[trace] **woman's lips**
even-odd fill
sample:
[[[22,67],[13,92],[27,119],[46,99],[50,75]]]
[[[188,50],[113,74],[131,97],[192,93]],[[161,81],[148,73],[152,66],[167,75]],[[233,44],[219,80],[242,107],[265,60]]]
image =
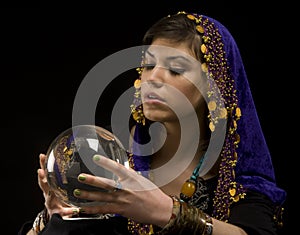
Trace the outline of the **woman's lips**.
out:
[[[151,93],[147,93],[142,97],[144,98],[144,102],[165,102],[165,99],[164,99],[155,93],[153,92],[149,92]]]

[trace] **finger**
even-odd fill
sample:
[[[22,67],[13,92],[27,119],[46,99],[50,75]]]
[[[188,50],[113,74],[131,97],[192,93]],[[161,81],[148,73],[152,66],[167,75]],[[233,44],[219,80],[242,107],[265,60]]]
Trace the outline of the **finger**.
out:
[[[39,160],[41,169],[45,170],[45,166],[46,156],[45,154],[40,154],[39,156]]]
[[[119,176],[120,179],[128,177],[129,172],[127,168],[123,165],[119,163],[104,156],[98,155],[94,155],[93,158],[94,162],[98,165],[110,171],[114,174],[118,176]]]
[[[117,184],[116,181],[108,178],[86,174],[83,173],[78,176],[78,180],[82,183],[97,187],[109,190],[109,191],[114,190]]]
[[[51,214],[59,213],[57,214],[59,214],[63,217],[69,217],[79,214],[80,210],[80,208],[76,207],[60,207],[56,209],[53,209],[51,212]]]
[[[122,211],[122,208],[119,203],[103,203],[97,206],[85,206],[80,209],[81,212],[88,214],[122,214],[121,209]]]
[[[74,189],[73,194],[76,197],[81,199],[85,199],[96,202],[99,202],[99,205],[101,205],[104,203],[110,202],[114,202],[117,200],[118,200],[119,195],[118,192],[105,192],[93,191],[89,191],[78,189]]]
[[[47,182],[47,180],[45,172],[43,169],[38,169],[37,171],[38,177],[38,181],[44,184],[48,183]]]
[[[50,196],[50,188],[47,181],[47,178],[45,170],[46,155],[41,153],[39,156],[40,167],[42,168],[38,169],[38,182],[40,186],[40,187],[44,193],[46,195]]]
[[[49,186],[47,182],[47,180],[45,176],[44,171],[42,169],[38,169],[38,184],[43,192],[44,194],[48,194],[49,190]]]

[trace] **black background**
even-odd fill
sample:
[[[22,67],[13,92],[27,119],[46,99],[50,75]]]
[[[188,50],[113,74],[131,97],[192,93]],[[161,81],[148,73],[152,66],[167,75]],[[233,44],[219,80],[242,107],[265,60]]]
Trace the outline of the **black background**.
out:
[[[146,29],[159,18],[183,10],[197,12],[213,17],[223,23],[231,32],[239,46],[263,130],[272,155],[278,184],[288,192],[288,162],[282,146],[288,145],[288,139],[283,138],[285,133],[278,123],[282,121],[279,98],[286,88],[282,81],[285,71],[280,69],[282,56],[280,49],[280,27],[282,7],[274,4],[263,7],[256,1],[166,1],[160,0],[135,3],[114,2],[96,5],[77,5],[73,4],[57,7],[41,4],[30,7],[2,7],[0,16],[1,36],[1,88],[0,97],[1,107],[1,167],[2,171],[1,194],[2,212],[7,221],[1,221],[8,229],[7,234],[16,234],[23,222],[34,218],[43,207],[43,196],[37,184],[38,154],[46,151],[51,141],[62,131],[70,127],[71,123],[73,99],[82,80],[92,67],[104,58],[122,49],[140,45],[141,39]],[[130,78],[113,82],[101,100],[102,105],[100,110],[98,124],[109,124],[109,113],[114,100],[122,90],[131,85],[135,78]],[[285,206],[285,229],[283,234],[287,234],[288,226],[288,199]]]

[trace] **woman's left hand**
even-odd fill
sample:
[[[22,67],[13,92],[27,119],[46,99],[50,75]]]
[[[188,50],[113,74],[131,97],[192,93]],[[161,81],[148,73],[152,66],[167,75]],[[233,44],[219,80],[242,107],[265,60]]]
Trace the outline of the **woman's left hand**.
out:
[[[110,179],[81,173],[78,177],[78,180],[82,183],[101,188],[107,189],[107,192],[91,191],[87,191],[79,189],[74,189],[74,196],[85,199],[102,202],[98,205],[88,206],[84,206],[80,209],[88,214],[119,214],[125,217],[135,220],[136,222],[154,224],[158,226],[163,227],[169,220],[171,216],[173,203],[171,198],[163,192],[152,182],[132,169],[125,166],[103,156],[96,155],[94,158],[94,162],[98,165],[110,171],[118,177],[117,181]]]

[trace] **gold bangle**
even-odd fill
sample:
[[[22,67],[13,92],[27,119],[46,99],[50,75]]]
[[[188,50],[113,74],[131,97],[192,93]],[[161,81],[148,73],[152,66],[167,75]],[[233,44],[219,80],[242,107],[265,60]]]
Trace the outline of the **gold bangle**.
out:
[[[32,230],[37,233],[41,232],[44,228],[46,224],[49,220],[48,213],[47,214],[47,210],[45,207],[43,210],[38,213],[33,223]]]
[[[158,235],[162,235],[167,234],[176,229],[176,223],[180,216],[181,207],[181,203],[179,198],[175,196],[169,196],[171,197],[173,201],[172,214],[169,221],[161,230],[157,231],[159,229],[156,229],[156,231]]]
[[[213,227],[212,218],[208,215],[206,213],[206,222],[204,231],[202,235],[212,235]]]
[[[171,196],[173,203],[172,215],[167,225],[156,233],[160,235],[169,234],[192,234],[211,235],[213,227],[212,222],[212,218],[201,210],[186,203],[182,201],[175,196]]]

